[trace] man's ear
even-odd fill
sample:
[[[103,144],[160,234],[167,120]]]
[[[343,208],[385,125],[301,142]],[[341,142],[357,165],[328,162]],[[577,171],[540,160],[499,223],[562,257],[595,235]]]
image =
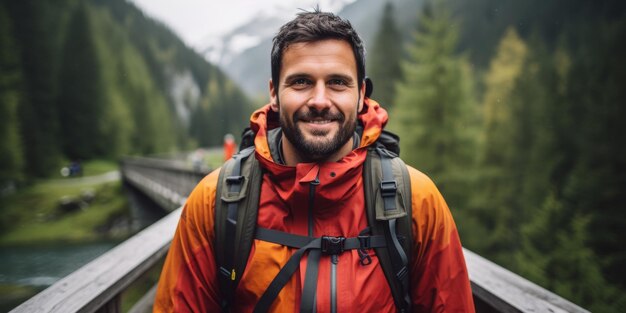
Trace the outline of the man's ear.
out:
[[[272,79],[270,79],[269,82],[269,88],[270,102],[270,106],[272,110],[272,111],[277,112],[279,111],[278,99],[276,86],[274,84]]]
[[[359,91],[359,100],[357,105],[358,105],[357,109],[357,113],[360,113],[363,108],[364,105],[363,105],[365,97],[366,89],[366,84],[364,80]]]

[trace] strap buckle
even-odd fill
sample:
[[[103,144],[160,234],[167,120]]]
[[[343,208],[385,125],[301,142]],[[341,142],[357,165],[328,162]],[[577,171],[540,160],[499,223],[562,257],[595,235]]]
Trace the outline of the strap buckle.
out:
[[[396,180],[390,180],[386,181],[381,181],[380,184],[381,196],[384,197],[395,196],[396,194],[397,188],[397,184]]]
[[[245,177],[238,175],[240,176],[230,176],[226,177],[226,183],[230,185],[231,184],[238,184],[242,182],[244,178]]]
[[[370,236],[368,235],[359,235],[357,237],[359,241],[360,249],[366,250],[371,248],[370,240]]]
[[[321,247],[322,253],[332,255],[336,255],[340,254],[344,251],[345,237],[322,236],[321,239]]]

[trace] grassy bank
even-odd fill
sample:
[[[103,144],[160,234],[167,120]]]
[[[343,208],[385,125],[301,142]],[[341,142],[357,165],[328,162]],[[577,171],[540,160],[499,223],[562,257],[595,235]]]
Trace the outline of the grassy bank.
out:
[[[98,240],[104,238],[118,238],[126,235],[123,225],[129,214],[128,205],[119,181],[80,180],[80,178],[42,180],[35,183],[1,199],[1,205],[0,224],[2,228],[0,235],[0,245],[15,245],[64,241],[73,241],[71,242]],[[84,173],[95,175],[116,169],[115,163],[99,161],[92,166],[87,163],[84,167]]]
[[[90,176],[103,174],[112,171],[118,170],[118,166],[117,162],[112,161],[108,160],[93,160],[85,162],[83,165],[83,176]]]
[[[36,294],[41,291],[41,288],[34,287],[30,286],[26,286],[10,284],[0,284],[0,312],[7,312],[14,308],[18,305]]]

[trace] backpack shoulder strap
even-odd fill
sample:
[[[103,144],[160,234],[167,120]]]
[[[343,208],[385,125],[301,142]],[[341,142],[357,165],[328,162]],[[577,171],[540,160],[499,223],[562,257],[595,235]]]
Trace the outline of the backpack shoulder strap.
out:
[[[222,308],[225,313],[229,310],[229,304],[233,301],[234,291],[238,284],[245,268],[256,229],[257,215],[257,209],[259,200],[262,174],[258,161],[253,155],[254,147],[252,146],[241,151],[223,165],[219,175],[215,203],[215,235],[214,248],[218,270],[218,277],[222,293]]]
[[[412,214],[411,199],[412,195],[408,170],[404,162],[395,154],[386,149],[381,144],[377,144],[375,148],[370,149],[364,165],[365,195],[368,222],[373,235],[384,235],[388,243],[388,247],[375,249],[378,258],[391,290],[395,302],[399,312],[410,312],[409,279],[409,261],[413,242],[412,229]]]

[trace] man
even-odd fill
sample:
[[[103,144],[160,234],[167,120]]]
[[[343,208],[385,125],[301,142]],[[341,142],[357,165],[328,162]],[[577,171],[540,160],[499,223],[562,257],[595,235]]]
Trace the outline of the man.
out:
[[[253,113],[250,127],[256,132],[254,155],[263,171],[256,227],[310,237],[331,236],[350,238],[358,236],[368,225],[365,209],[363,167],[368,147],[378,139],[387,120],[387,113],[374,101],[366,97],[364,48],[360,39],[349,23],[332,14],[317,12],[302,13],[282,27],[275,38],[272,53],[272,76],[269,85],[271,103]],[[413,312],[474,312],[469,281],[455,224],[444,200],[430,179],[413,168],[409,168],[411,190],[413,247],[409,262],[410,280],[409,284],[410,308]],[[219,171],[215,171],[201,181],[187,201],[160,280],[154,308],[156,312],[220,312],[225,291],[219,287],[215,247],[214,212]],[[305,294],[309,264],[306,255],[297,263],[299,267],[269,303],[271,312],[395,312],[397,308],[387,280],[376,256],[371,256],[371,263],[363,263],[361,251],[347,250],[339,254],[318,256],[313,296]],[[231,312],[252,312],[274,279],[297,249],[258,239],[253,241],[247,264],[229,304]],[[362,132],[355,131],[359,122],[362,126]]]

